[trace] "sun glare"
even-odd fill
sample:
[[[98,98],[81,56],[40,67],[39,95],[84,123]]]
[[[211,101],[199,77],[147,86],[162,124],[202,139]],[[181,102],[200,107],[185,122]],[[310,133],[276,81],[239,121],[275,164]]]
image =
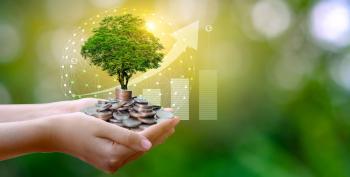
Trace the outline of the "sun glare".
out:
[[[150,31],[154,31],[156,28],[156,26],[154,22],[150,21],[149,20],[146,24],[147,29]]]

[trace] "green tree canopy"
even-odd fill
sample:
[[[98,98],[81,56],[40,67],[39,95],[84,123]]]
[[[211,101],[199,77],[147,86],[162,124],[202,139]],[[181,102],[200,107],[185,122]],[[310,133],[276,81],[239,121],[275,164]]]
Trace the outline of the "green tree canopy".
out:
[[[137,72],[145,72],[147,69],[158,68],[164,56],[162,52],[163,46],[155,36],[146,29],[144,20],[136,16],[129,14],[118,16],[110,16],[103,19],[100,23],[99,27],[93,30],[93,34],[84,44],[81,49],[81,53],[84,58],[89,60],[92,64],[100,67],[105,71],[106,71],[112,76],[117,76],[117,77],[122,89],[127,89],[129,79]]]

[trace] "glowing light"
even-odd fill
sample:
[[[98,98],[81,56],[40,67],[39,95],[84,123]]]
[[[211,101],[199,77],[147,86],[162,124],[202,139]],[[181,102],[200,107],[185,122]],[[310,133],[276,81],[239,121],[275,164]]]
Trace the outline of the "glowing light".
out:
[[[124,1],[125,0],[90,0],[92,4],[98,7],[103,8],[110,8],[112,6],[117,6],[121,5]]]
[[[146,26],[149,31],[155,31],[156,27],[156,24],[152,21],[150,21],[146,23]]]
[[[269,38],[277,37],[279,35],[286,30],[289,26],[291,19],[291,15],[290,11],[288,7],[283,1],[279,0],[262,0],[258,2],[254,5],[254,6],[251,13],[253,25],[256,30],[263,35]]]
[[[5,24],[0,24],[0,47],[1,45],[0,52],[0,63],[7,63],[13,61],[19,53],[19,52],[21,48],[21,42],[19,34],[15,27],[9,24],[3,23]]]
[[[336,60],[330,69],[330,72],[333,79],[339,85],[350,91],[350,56],[349,54],[340,60]]]
[[[321,42],[327,45],[334,45],[337,47],[341,47],[349,44],[350,38],[349,36],[350,32],[350,19],[349,4],[345,1],[339,1],[335,0],[331,1],[330,0],[326,1],[322,1],[315,6],[312,11],[311,16],[311,32],[314,37]]]
[[[10,94],[8,90],[5,86],[0,83],[0,99],[1,97],[0,102],[0,104],[8,104],[12,102],[12,99]]]

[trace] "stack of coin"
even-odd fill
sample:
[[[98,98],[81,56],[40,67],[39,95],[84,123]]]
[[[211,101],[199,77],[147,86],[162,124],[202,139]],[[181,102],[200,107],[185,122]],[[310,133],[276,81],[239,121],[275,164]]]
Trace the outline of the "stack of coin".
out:
[[[91,107],[87,107],[81,110],[85,114],[98,118],[113,124],[136,131],[141,131],[152,125],[167,119],[174,117],[173,113],[164,110],[159,106],[150,104],[145,98],[134,97],[128,100],[115,99],[102,101],[98,101],[96,105]]]
[[[117,88],[116,89],[116,99],[120,100],[127,101],[131,99],[132,99],[132,91],[125,90]]]

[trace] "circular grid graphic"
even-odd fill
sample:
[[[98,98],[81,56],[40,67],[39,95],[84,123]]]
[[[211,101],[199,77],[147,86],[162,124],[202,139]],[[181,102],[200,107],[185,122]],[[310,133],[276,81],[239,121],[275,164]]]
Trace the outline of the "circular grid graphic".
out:
[[[133,91],[134,95],[143,96],[143,93],[156,89],[160,89],[159,95],[162,99],[162,105],[174,107],[175,111],[180,109],[182,102],[170,103],[170,98],[185,102],[189,102],[189,94],[185,96],[173,89],[180,86],[173,87],[174,80],[184,80],[188,79],[188,84],[182,85],[183,89],[191,90],[191,82],[193,82],[195,70],[193,55],[184,53],[187,50],[179,51],[177,56],[167,56],[184,43],[179,44],[177,40],[174,36],[179,31],[174,24],[161,17],[154,13],[139,12],[135,9],[130,10],[124,9],[117,9],[107,10],[90,18],[82,23],[73,33],[71,37],[67,42],[63,50],[61,69],[61,86],[65,96],[70,97],[75,99],[87,97],[104,98],[102,99],[114,98],[114,88],[120,85],[115,77],[109,76],[107,72],[103,71],[98,67],[92,65],[80,55],[80,48],[92,33],[93,29],[97,27],[99,23],[104,17],[109,16],[131,13],[145,19],[147,29],[160,39],[165,48],[164,53],[166,54],[163,61],[168,60],[172,57],[173,61],[160,63],[168,63],[157,69],[143,73],[137,73],[130,79],[129,89]],[[186,37],[181,40],[186,42]]]

